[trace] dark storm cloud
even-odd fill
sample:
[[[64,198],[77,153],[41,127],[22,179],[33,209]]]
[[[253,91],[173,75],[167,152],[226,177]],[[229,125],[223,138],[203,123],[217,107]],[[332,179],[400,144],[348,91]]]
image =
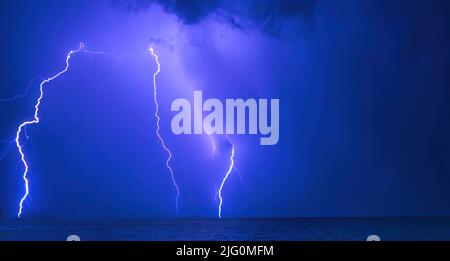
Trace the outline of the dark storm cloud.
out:
[[[257,0],[179,0],[115,0],[113,4],[125,11],[131,13],[145,10],[156,4],[162,7],[168,13],[175,14],[182,23],[190,25],[196,24],[213,14],[220,18],[221,21],[228,24],[233,27],[242,29],[248,26],[255,25],[264,31],[271,33],[277,33],[286,20],[297,22],[303,21],[310,22],[317,4],[317,0],[267,0],[263,1]]]
[[[112,0],[113,5],[123,8],[127,12],[131,13],[136,12],[150,8],[153,4],[157,4],[161,6],[166,12],[175,14],[183,23],[188,24],[195,24],[199,22],[212,13],[216,12],[220,5],[219,0],[194,0],[188,1],[166,0],[120,0],[116,1]]]

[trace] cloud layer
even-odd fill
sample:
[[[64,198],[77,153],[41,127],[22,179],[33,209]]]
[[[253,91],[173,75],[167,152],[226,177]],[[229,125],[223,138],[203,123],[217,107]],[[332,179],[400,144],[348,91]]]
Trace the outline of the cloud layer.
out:
[[[314,15],[315,8],[317,4],[317,0],[268,0],[264,1],[250,0],[193,0],[189,1],[173,0],[121,0],[119,1],[112,1],[113,5],[128,13],[133,13],[143,11],[149,9],[155,4],[160,6],[168,13],[176,15],[182,24],[191,25],[198,24],[208,17],[215,15],[222,21],[233,27],[243,29],[251,26],[255,26],[265,32],[273,34],[277,34],[285,22],[289,21],[298,22],[304,21],[311,22]]]

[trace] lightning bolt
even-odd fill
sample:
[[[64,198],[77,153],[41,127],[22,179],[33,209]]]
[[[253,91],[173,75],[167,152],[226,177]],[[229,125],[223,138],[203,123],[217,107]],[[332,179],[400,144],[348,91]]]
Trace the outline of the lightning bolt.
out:
[[[180,192],[179,187],[175,179],[174,171],[173,170],[170,164],[170,162],[173,156],[171,152],[168,147],[167,147],[163,138],[160,133],[160,126],[159,105],[157,99],[157,91],[156,78],[160,71],[160,67],[161,67],[158,59],[158,55],[155,54],[153,47],[153,45],[150,46],[149,50],[151,54],[154,58],[156,63],[157,63],[157,70],[153,75],[153,95],[155,106],[155,111],[154,116],[156,119],[156,135],[158,138],[163,148],[167,153],[168,157],[166,161],[166,166],[170,173],[173,185],[175,188],[177,193],[176,196],[176,210],[178,214],[178,204]]]
[[[79,49],[69,51],[66,57],[66,64],[63,70],[53,76],[42,81],[39,86],[39,96],[35,105],[34,116],[32,120],[26,121],[20,124],[17,130],[15,140],[11,143],[15,143],[20,155],[20,160],[25,168],[22,177],[24,182],[25,192],[19,203],[19,209],[17,215],[19,219],[23,213],[23,205],[30,193],[28,176],[29,170],[29,165],[27,161],[23,150],[24,146],[21,142],[22,133],[25,133],[26,138],[29,138],[27,134],[27,126],[28,126],[40,123],[39,112],[39,108],[44,96],[44,89],[45,85],[62,75],[69,70],[70,64],[70,60],[73,54],[83,51],[83,52],[95,55],[105,55],[113,57],[117,60],[117,64],[124,58],[118,59],[112,54],[100,51],[90,51],[86,49],[84,43],[80,43]],[[154,101],[156,108],[155,114],[154,115],[157,120],[157,125],[156,134],[164,149],[168,154],[169,156],[166,162],[166,166],[171,174],[172,181],[177,191],[176,202],[176,208],[178,213],[178,208],[179,188],[176,182],[173,170],[170,164],[172,154],[166,145],[160,133],[160,129],[159,105],[157,101],[157,94],[156,77],[160,71],[160,65],[158,60],[158,56],[154,53],[153,46],[149,50],[154,58],[158,66],[157,71],[153,74]],[[1,98],[0,102],[11,102],[24,97],[29,91],[31,84],[31,82],[23,94],[17,95],[11,98]],[[7,148],[1,153],[1,158],[5,156]],[[128,54],[125,57],[132,55]]]
[[[222,208],[223,202],[222,191],[225,184],[234,167],[235,145],[234,147],[234,145],[231,141],[228,136],[226,136],[228,141],[231,145],[232,146],[228,170],[227,171],[222,181],[218,191],[219,202],[218,213],[218,217],[221,218],[222,216]]]
[[[40,94],[35,105],[35,109],[34,116],[32,120],[26,121],[19,125],[16,135],[15,142],[22,162],[24,167],[24,171],[22,176],[25,186],[25,192],[19,203],[19,210],[17,215],[19,219],[22,214],[24,201],[26,200],[29,194],[29,182],[28,178],[29,166],[26,160],[22,145],[20,139],[22,132],[26,127],[30,125],[37,124],[40,122],[39,113],[39,107],[44,96],[44,88],[45,84],[49,83],[63,74],[68,71],[70,65],[69,61],[70,61],[72,55],[81,51],[84,49],[84,44],[81,42],[79,48],[75,50],[71,50],[67,55],[66,60],[66,65],[64,69],[53,76],[41,82],[39,88]]]
[[[7,97],[0,97],[0,102],[3,103],[12,103],[17,101],[27,96],[28,95],[30,90],[38,79],[40,77],[36,76],[27,84],[27,86],[23,92],[24,93],[18,94],[13,95],[15,96]],[[2,161],[7,155],[10,149],[15,143],[15,139],[10,139],[12,140],[0,140],[0,143],[7,143],[7,145],[0,153],[0,161]]]

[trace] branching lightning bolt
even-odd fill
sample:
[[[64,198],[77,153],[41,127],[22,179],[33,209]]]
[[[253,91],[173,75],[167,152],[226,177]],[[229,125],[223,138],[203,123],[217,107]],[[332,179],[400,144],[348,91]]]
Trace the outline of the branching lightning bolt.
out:
[[[48,83],[62,75],[68,71],[70,64],[69,62],[72,54],[78,53],[80,51],[84,49],[84,44],[81,42],[79,48],[75,50],[71,50],[67,55],[66,60],[66,65],[64,69],[53,76],[45,80],[40,83],[40,94],[35,105],[35,110],[33,119],[29,121],[26,121],[19,125],[16,135],[15,142],[18,149],[19,155],[20,153],[20,158],[24,166],[24,171],[22,177],[24,181],[25,185],[25,192],[19,203],[19,210],[17,215],[19,219],[22,214],[24,201],[26,200],[29,194],[29,181],[27,175],[29,171],[29,167],[27,162],[23,151],[23,147],[21,144],[20,139],[22,131],[29,125],[37,124],[40,122],[39,113],[39,107],[44,96],[44,87],[46,83]]]
[[[227,135],[227,140],[228,140],[232,147],[231,151],[229,168],[228,169],[222,181],[218,191],[219,202],[218,213],[218,217],[221,218],[222,216],[222,206],[223,202],[222,191],[225,184],[234,167],[235,145],[234,147],[234,145],[231,141]]]
[[[214,138],[212,135],[213,134],[206,134],[209,136],[211,143],[212,148],[211,157],[213,158],[215,154],[216,148],[216,146]]]
[[[166,145],[163,138],[160,133],[160,126],[159,105],[157,99],[157,91],[156,78],[160,71],[160,67],[161,67],[159,62],[158,57],[155,53],[152,44],[149,50],[151,54],[154,58],[156,63],[157,63],[157,70],[153,75],[153,95],[155,106],[155,111],[154,115],[156,119],[156,134],[163,148],[167,153],[168,157],[166,161],[166,166],[169,171],[171,175],[172,182],[175,188],[177,193],[176,196],[176,210],[178,214],[178,203],[180,192],[179,187],[176,181],[175,177],[174,172],[170,164],[170,162],[173,156],[171,152],[167,146]]]
[[[30,90],[33,86],[33,84],[37,81],[37,77],[33,78],[28,84],[26,88],[22,94],[17,94],[11,97],[4,98],[0,98],[0,102],[11,103],[16,101],[27,96]]]

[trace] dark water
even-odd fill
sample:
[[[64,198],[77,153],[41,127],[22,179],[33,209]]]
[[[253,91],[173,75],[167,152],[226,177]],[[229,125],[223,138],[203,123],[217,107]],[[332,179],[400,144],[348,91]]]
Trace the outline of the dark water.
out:
[[[45,220],[38,221],[14,220],[0,221],[0,240],[65,240],[70,234],[76,234],[83,240],[147,240],[151,241],[162,240],[251,240],[287,240],[291,241],[316,240],[366,240],[367,236],[373,234],[379,235],[382,240],[450,240],[450,218],[309,218],[307,219],[169,219],[133,220],[55,221]]]

